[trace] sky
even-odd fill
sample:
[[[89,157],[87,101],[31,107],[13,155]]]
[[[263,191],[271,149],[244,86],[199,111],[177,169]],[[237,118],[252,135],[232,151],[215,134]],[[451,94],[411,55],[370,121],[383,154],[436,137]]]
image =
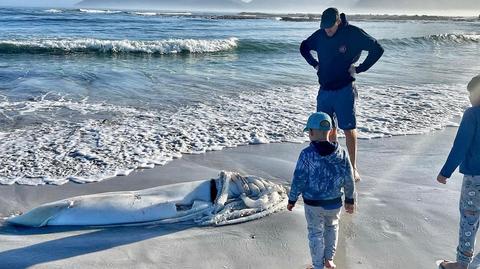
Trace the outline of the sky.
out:
[[[251,11],[283,12],[288,11],[294,12],[303,11],[307,11],[315,13],[320,13],[326,7],[333,5],[338,7],[344,11],[351,13],[370,13],[411,14],[421,14],[456,15],[480,15],[480,0],[369,0],[83,0],[89,4],[94,3],[99,3],[99,6],[114,6],[120,3],[122,7],[129,6],[134,9],[136,5],[143,8],[162,9],[168,9],[169,5],[173,9],[185,6],[185,10],[191,7],[193,11],[199,6],[203,6],[214,7],[218,9],[227,8],[237,8],[239,5]],[[0,6],[32,6],[55,7],[72,7],[82,0],[0,0]]]

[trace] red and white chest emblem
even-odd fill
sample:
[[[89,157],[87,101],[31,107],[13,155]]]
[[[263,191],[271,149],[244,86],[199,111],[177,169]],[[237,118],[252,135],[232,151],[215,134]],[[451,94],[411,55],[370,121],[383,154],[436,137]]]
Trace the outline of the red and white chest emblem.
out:
[[[339,52],[343,54],[346,53],[347,49],[346,45],[341,45],[339,48]]]

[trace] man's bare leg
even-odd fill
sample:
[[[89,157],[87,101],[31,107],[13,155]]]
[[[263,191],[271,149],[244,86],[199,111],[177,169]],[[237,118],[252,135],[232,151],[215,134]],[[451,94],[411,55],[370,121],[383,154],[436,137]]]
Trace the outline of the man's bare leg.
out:
[[[357,169],[356,157],[357,153],[357,133],[356,129],[351,129],[353,130],[344,130],[344,131],[346,138],[346,144],[350,159],[350,161],[352,165],[354,178],[356,182],[360,181],[360,176]]]
[[[338,141],[337,132],[337,128],[332,128],[332,129],[329,134],[329,141],[332,142],[336,142]]]

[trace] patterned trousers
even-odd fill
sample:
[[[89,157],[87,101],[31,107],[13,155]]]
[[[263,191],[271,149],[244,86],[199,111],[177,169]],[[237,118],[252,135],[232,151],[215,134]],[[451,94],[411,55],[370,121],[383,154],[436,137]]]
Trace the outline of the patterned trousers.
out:
[[[476,240],[476,235],[479,226],[480,212],[480,176],[471,176],[465,175],[463,181],[460,201],[459,205],[460,213],[459,242],[457,249],[457,261],[463,265],[467,266],[472,262],[475,242]]]

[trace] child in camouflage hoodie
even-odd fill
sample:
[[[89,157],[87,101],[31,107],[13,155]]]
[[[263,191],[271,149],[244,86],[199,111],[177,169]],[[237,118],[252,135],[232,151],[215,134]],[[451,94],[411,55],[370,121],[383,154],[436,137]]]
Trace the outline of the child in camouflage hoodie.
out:
[[[306,218],[308,226],[308,236],[311,255],[314,269],[335,268],[333,261],[338,239],[338,222],[342,205],[342,188],[345,193],[345,208],[348,213],[353,213],[354,207],[355,188],[352,169],[347,152],[335,142],[328,141],[329,133],[332,127],[331,119],[327,113],[317,112],[310,116],[304,131],[308,131],[311,142],[309,146],[302,151],[298,159],[292,182],[289,198],[288,211],[292,210],[300,194],[303,198]]]

